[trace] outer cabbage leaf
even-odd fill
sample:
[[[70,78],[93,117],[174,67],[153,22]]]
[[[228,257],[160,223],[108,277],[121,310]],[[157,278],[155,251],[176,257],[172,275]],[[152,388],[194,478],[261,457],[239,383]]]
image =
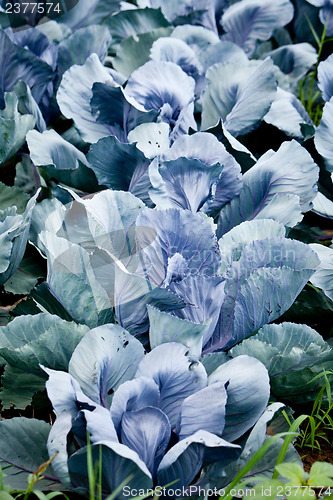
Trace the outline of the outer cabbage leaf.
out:
[[[98,141],[98,143],[92,145],[87,156],[91,169],[94,171],[100,185],[103,185],[109,188],[119,190],[129,191],[142,200],[149,202],[148,191],[150,184],[148,173],[149,160],[144,155],[134,144],[125,144],[120,142],[114,137],[106,137]]]
[[[316,197],[314,198],[313,203],[313,211],[321,216],[333,219],[333,202],[325,196],[320,192],[318,192]]]
[[[240,259],[233,262],[225,274],[226,281],[224,291],[225,297],[221,309],[220,318],[212,336],[204,348],[204,352],[211,352],[220,348],[226,350],[253,333],[265,324],[270,322],[282,315],[293,303],[295,299],[309,279],[318,265],[318,259],[315,253],[306,245],[295,240],[290,240],[278,237],[273,237],[269,239],[257,240],[243,248]]]
[[[269,56],[273,61],[275,65],[279,67],[281,71],[287,78],[282,78],[278,75],[279,84],[286,90],[296,90],[295,88],[298,82],[309,70],[317,61],[317,55],[316,51],[312,45],[308,43],[297,43],[299,44],[284,45],[274,50],[265,53],[264,57]]]
[[[268,58],[263,61],[250,61],[247,66],[243,64],[223,63],[216,64],[208,69],[206,76],[208,83],[201,99],[203,108],[201,129],[204,130],[216,126],[221,118],[226,129],[234,136],[246,134],[256,127],[267,112],[274,98],[277,86],[274,73],[273,62]]]
[[[154,41],[162,37],[170,36],[172,29],[171,27],[165,27],[163,28],[157,28],[149,32],[130,36],[122,41],[117,48],[117,53],[113,60],[113,67],[127,78],[137,69],[150,60],[150,50]]]
[[[265,122],[274,126],[290,136],[300,140],[307,139],[309,135],[309,128],[312,132],[313,136],[315,129],[313,122],[302,104],[292,93],[279,88],[278,88],[270,109],[268,113],[264,117]],[[306,137],[304,137],[304,128],[307,132]]]
[[[5,93],[5,106],[4,110],[0,110],[0,166],[13,156],[22,145],[24,144],[26,135],[29,130],[33,129],[36,121],[35,117],[29,114],[21,115],[18,111],[18,99],[14,93]]]
[[[284,323],[277,325],[264,325],[257,334],[230,350],[230,354],[235,357],[245,353],[260,360],[267,367],[270,377],[272,393],[276,398],[284,400],[291,400],[303,398],[307,400],[312,399],[314,388],[319,387],[321,382],[317,380],[315,383],[310,383],[315,374],[311,369],[313,367],[320,368],[326,360],[332,359],[332,350],[317,332],[306,325],[302,325],[291,323]]]
[[[190,127],[196,130],[196,123],[193,116],[194,104],[194,88],[195,82],[192,78],[182,71],[180,67],[174,63],[168,62],[149,61],[131,74],[124,92],[127,100],[134,106],[143,111],[160,111],[160,120],[169,124],[173,130],[172,134],[175,139],[178,134],[187,133]]]
[[[325,101],[329,101],[333,95],[333,85],[332,81],[333,73],[333,53],[325,60],[319,63],[318,68],[318,86],[322,93],[322,95]]]
[[[204,0],[186,0],[180,3],[175,0],[138,0],[139,7],[144,7],[148,6],[154,8],[154,9],[161,8],[163,14],[168,21],[172,22],[178,17],[188,16],[192,13],[197,11],[206,10],[207,8],[207,2]]]
[[[205,456],[205,452],[210,451],[217,461],[228,460],[234,459],[238,457],[241,450],[238,446],[204,430],[200,430],[191,436],[180,441],[169,450],[163,458],[160,464],[157,475],[159,484],[166,485],[173,483],[170,489],[175,488],[185,488],[194,478],[200,470],[203,464]]]
[[[46,445],[48,435],[51,427],[46,422],[30,418],[20,417],[0,421],[0,466],[6,469],[4,480],[4,484],[9,487],[19,490],[26,490],[29,475],[36,471],[39,467],[49,459],[48,453]],[[48,466],[48,471],[39,485],[42,489],[49,490],[59,490],[63,488],[59,480],[55,475],[52,466]]]
[[[4,91],[12,91],[18,80],[23,80],[30,88],[33,96],[38,104],[39,103],[49,83],[54,77],[52,69],[49,65],[34,55],[28,50],[22,48],[14,44],[1,28],[0,31],[0,73],[2,77],[0,85],[0,108],[4,107]]]
[[[17,317],[6,326],[0,328],[1,347],[0,351],[1,355],[14,371],[9,369],[2,380],[2,390],[0,395],[2,402],[3,408],[9,408],[14,404],[16,408],[24,408],[31,403],[33,394],[39,390],[43,390],[46,378],[45,374],[40,367],[40,363],[50,368],[68,370],[68,363],[76,346],[88,330],[88,327],[71,322],[64,321],[57,316],[42,313],[33,316],[25,315]],[[18,379],[20,383],[16,384]]]
[[[120,385],[133,377],[141,360],[144,355],[144,350],[142,344],[125,330],[117,325],[104,325],[91,330],[82,340],[74,351],[69,363],[69,372],[79,383],[85,394],[95,402],[109,408],[109,393],[110,389],[116,390]],[[124,348],[127,352],[124,356]]]
[[[42,234],[41,239],[47,252],[48,264],[48,284],[51,292],[75,321],[93,328],[106,322],[112,322],[114,316],[111,302],[102,286],[98,282],[95,277],[90,262],[88,252],[78,245],[72,243],[66,239],[55,236],[45,231]]]
[[[109,32],[105,26],[92,25],[88,27],[80,29],[64,40],[59,45],[59,49],[57,65],[58,75],[61,77],[71,66],[84,64],[86,60],[91,54],[96,53],[98,56],[101,62],[104,62],[108,52],[108,48],[111,43],[111,37]]]
[[[100,455],[102,458],[102,487],[105,491],[114,492],[120,484],[126,484],[130,488],[134,489],[139,484],[145,491],[153,488],[153,484],[150,473],[143,461],[139,457],[137,453],[122,444],[105,440],[96,443],[91,446],[91,451],[94,463],[98,462]],[[76,487],[80,488],[81,494],[89,494],[88,474],[87,465],[87,446],[78,451],[69,458],[68,464],[71,481]],[[124,496],[118,495],[117,498],[127,498]]]
[[[31,159],[36,166],[43,166],[50,176],[67,185],[86,191],[93,191],[97,189],[98,185],[95,177],[84,154],[74,146],[62,138],[55,130],[51,129],[46,131],[41,134],[36,131],[31,131],[27,136],[27,141],[30,152]]]
[[[69,10],[66,15],[62,16],[61,21],[64,23],[74,31],[75,31],[82,27],[92,24],[97,24],[109,15],[120,9],[119,0],[81,0],[75,7]]]
[[[14,91],[18,99],[18,109],[21,114],[34,116],[36,120],[36,128],[41,132],[46,131],[46,124],[41,111],[38,105],[32,95],[29,86],[21,80],[14,86]]]
[[[320,264],[313,275],[310,280],[313,285],[323,290],[326,295],[333,301],[333,248],[329,248],[319,244],[310,244],[309,246],[316,252],[320,260]]]
[[[294,9],[292,3],[288,0],[276,0],[272,2],[269,0],[243,0],[230,6],[224,13],[221,19],[222,26],[226,33],[224,39],[232,41],[244,49],[246,53],[250,56],[255,52],[256,42],[267,40],[272,36],[274,30],[287,24],[293,19]]]
[[[45,62],[54,70],[55,70],[57,62],[57,57],[58,51],[57,46],[50,41],[46,35],[42,33],[36,28],[31,28],[29,29],[25,29],[12,32],[8,31],[8,35],[15,44],[30,51],[31,53],[35,55],[40,59]]]
[[[227,232],[242,221],[257,218],[272,218],[288,226],[293,226],[302,219],[301,212],[305,212],[311,209],[311,202],[316,195],[319,170],[307,151],[294,140],[283,143],[277,152],[269,151],[263,155],[253,167],[243,175],[243,188],[239,196],[223,207],[220,213],[217,232],[219,236]]]
[[[118,44],[123,40],[129,37],[144,33],[147,33],[155,29],[169,26],[168,22],[162,14],[160,9],[145,8],[143,9],[129,9],[118,12],[106,19],[104,23],[108,28],[112,36],[112,45],[113,47]]]
[[[175,27],[171,35],[171,36],[182,40],[188,44],[194,51],[198,57],[201,62],[204,56],[207,49],[212,45],[217,44],[220,40],[217,34],[210,30],[200,26],[187,24],[183,25],[179,25]]]
[[[333,97],[324,105],[322,117],[319,125],[316,130],[314,139],[315,145],[318,151],[325,160],[326,166],[329,171],[333,173],[333,151],[331,147],[331,141],[333,126]]]
[[[225,363],[214,371],[208,378],[208,386],[211,387],[216,383],[222,383],[226,384],[227,395],[225,425],[222,435],[223,438],[229,441],[235,441],[254,425],[262,414],[267,406],[270,393],[269,378],[268,373],[264,365],[255,359],[248,356],[237,356],[237,357]],[[248,404],[250,399],[253,404]]]
[[[15,205],[18,214],[22,214],[25,210],[27,204],[30,198],[28,194],[14,186],[9,186],[0,182],[0,211],[4,211],[10,207]]]
[[[152,46],[150,53],[151,60],[160,61],[173,62],[180,66],[183,71],[194,78],[198,77],[202,70],[201,65],[193,49],[183,41],[174,37],[164,37],[155,41]]]
[[[207,48],[200,56],[200,61],[203,67],[204,74],[208,69],[208,68],[218,63],[228,63],[241,64],[248,65],[248,58],[243,50],[237,45],[229,41],[221,41],[208,46]]]
[[[82,66],[75,65],[65,72],[58,90],[57,97],[58,104],[62,113],[68,118],[72,118],[84,141],[91,143],[96,142],[101,138],[105,136],[112,135],[112,128],[108,125],[96,122],[94,119],[90,104],[91,99],[93,95],[92,88],[95,82],[108,83],[113,86],[118,86],[114,81],[111,75],[111,71],[104,67],[96,54],[92,54]]]
[[[21,261],[25,251],[28,238],[31,221],[32,212],[35,205],[38,192],[34,197],[29,200],[25,211],[22,215],[16,214],[16,206],[12,207],[4,211],[0,211],[0,285],[4,284],[14,273]]]

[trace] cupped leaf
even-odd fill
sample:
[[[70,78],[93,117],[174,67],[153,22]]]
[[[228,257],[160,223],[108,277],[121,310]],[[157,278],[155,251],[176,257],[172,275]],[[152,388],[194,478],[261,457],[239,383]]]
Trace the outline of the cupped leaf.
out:
[[[199,132],[189,136],[185,135],[181,136],[175,141],[170,149],[165,151],[160,160],[156,159],[150,164],[149,173],[152,186],[149,192],[152,199],[159,208],[170,208],[174,206],[195,211],[200,209],[205,212],[216,212],[228,201],[233,198],[239,193],[241,188],[240,167],[232,156],[227,152],[222,144],[213,135],[208,133]]]
[[[227,397],[226,408],[225,424],[222,436],[225,440],[232,441],[237,439],[253,426],[258,420],[266,408],[270,393],[270,389],[268,372],[264,365],[256,359],[249,356],[237,356],[237,357],[225,363],[211,374],[208,379],[208,387],[212,387],[216,384],[220,385],[222,383],[226,384]]]
[[[270,376],[272,394],[277,398],[284,400],[292,400],[303,397],[309,400],[313,397],[311,393],[315,386],[319,387],[321,383],[310,383],[315,374],[311,367],[320,368],[324,362],[332,358],[332,352],[329,346],[316,331],[306,325],[297,324],[284,322],[278,325],[264,325],[257,334],[230,350],[230,355],[236,357],[245,353],[260,360],[266,367]]]
[[[242,185],[240,167],[232,155],[228,153],[223,145],[213,134],[204,132],[198,132],[191,135],[182,135],[173,143],[170,149],[164,152],[161,159],[169,161],[175,160],[181,157],[198,160],[208,167],[212,167],[216,164],[220,164],[223,168],[220,176],[217,182],[213,200],[209,207],[210,211],[218,210],[228,201],[232,199],[239,194]]]
[[[183,402],[180,409],[180,415],[178,425],[180,439],[186,439],[198,431],[203,430],[221,436],[223,432],[225,424],[225,416],[226,410],[227,394],[225,386],[225,382],[220,382],[204,388],[192,395],[187,397]],[[207,414],[207,408],[209,408],[209,412]]]
[[[53,72],[51,67],[30,51],[20,47],[11,41],[4,31],[0,27],[0,73],[2,77],[0,85],[0,108],[4,107],[4,92],[12,91],[18,80],[23,80],[30,88],[33,96],[37,103],[39,103],[48,85],[54,78]]]
[[[273,62],[268,58],[263,61],[250,61],[248,65],[232,63],[221,63],[211,66],[206,73],[208,84],[201,98],[203,107],[201,129],[206,130],[217,125],[221,118],[226,128],[233,136],[244,135],[256,127],[267,112],[274,98],[277,86],[274,73]]]
[[[270,109],[268,113],[264,117],[265,122],[274,126],[288,135],[294,138],[302,140],[307,139],[309,135],[309,127],[314,135],[315,129],[313,122],[302,104],[295,96],[295,95],[280,88],[278,88]],[[306,137],[304,135],[304,127],[307,132]]]
[[[180,441],[171,448],[165,455],[160,464],[157,475],[159,485],[168,485],[173,482],[171,488],[183,488],[189,485],[201,468],[204,460],[205,452],[209,451],[216,461],[228,460],[237,458],[241,451],[240,447],[204,430],[200,430],[193,435]]]
[[[206,386],[207,376],[202,364],[187,355],[188,350],[184,345],[172,342],[164,344],[158,346],[144,357],[140,363],[135,377],[150,377],[155,381],[159,388],[160,392],[159,407],[168,417],[172,428],[177,424],[180,408],[183,401],[186,397]]]
[[[193,49],[183,41],[174,37],[163,37],[154,42],[150,51],[150,56],[153,61],[163,61],[176,63],[186,73],[196,79],[202,71],[201,65]]]
[[[121,429],[121,424],[123,416],[126,413],[140,410],[147,407],[158,407],[160,393],[158,385],[153,379],[146,377],[137,377],[132,380],[128,380],[121,385],[121,390],[119,390],[113,395],[110,411],[115,427],[119,435]]]
[[[171,433],[170,422],[164,413],[157,408],[151,407],[147,407],[140,410],[126,412],[123,416],[121,426],[121,442],[138,453],[139,456],[147,466],[152,475],[154,476],[166,450],[170,440]]]
[[[315,145],[317,149],[320,154],[325,160],[326,166],[329,172],[333,172],[333,153],[332,149],[330,145],[330,138],[332,133],[333,127],[333,96],[325,105],[323,109],[323,114],[319,125],[316,130],[314,139]]]
[[[145,240],[149,234],[142,233],[142,257],[145,264],[146,274],[152,282],[158,285],[162,284],[167,275],[168,260],[177,253],[183,256],[189,268],[190,274],[200,274],[208,276],[215,276],[219,263],[219,259],[216,253],[216,242],[212,227],[209,221],[202,217],[188,211],[173,209],[164,210],[148,209],[144,209],[139,215],[136,222],[137,227],[148,228],[152,228],[156,236],[152,242],[151,238],[149,244],[145,246]]]
[[[69,364],[69,372],[79,383],[86,395],[99,404],[107,407],[108,394],[111,389],[116,390],[120,384],[132,378],[135,373],[144,353],[144,351],[141,343],[118,325],[104,325],[94,329],[85,336],[74,351]]]
[[[149,200],[148,191],[150,184],[148,173],[149,160],[145,156],[134,144],[127,144],[119,142],[116,137],[105,137],[92,145],[88,154],[87,159],[98,180],[99,184],[115,190],[129,191],[139,198],[145,201]]]
[[[54,457],[53,462],[53,468],[57,478],[59,478],[63,486],[71,489],[71,484],[69,475],[68,466],[67,438],[72,426],[72,417],[71,412],[63,411],[56,419],[50,430],[47,441],[47,449],[50,457]]]
[[[66,117],[74,120],[74,123],[84,140],[89,143],[97,142],[101,138],[112,134],[112,128],[108,125],[96,122],[93,115],[90,103],[93,94],[92,89],[95,82],[108,83],[113,86],[118,86],[114,81],[110,71],[101,64],[97,54],[92,54],[82,66],[75,65],[66,71],[61,81],[57,95],[57,100],[61,111]]]
[[[101,472],[102,482],[102,491],[106,494],[112,494],[121,484],[125,484],[131,490],[138,487],[144,491],[154,488],[150,472],[145,464],[139,457],[137,453],[126,446],[119,443],[108,441],[102,441],[91,446],[91,451],[93,463],[98,463],[101,455],[102,468]],[[88,494],[89,490],[87,460],[87,446],[76,452],[69,458],[68,465],[71,481],[74,486],[80,488],[82,492]],[[120,493],[118,498],[127,498]]]
[[[224,39],[232,41],[244,49],[246,53],[250,56],[255,52],[256,42],[267,40],[272,36],[274,30],[282,27],[290,22],[293,18],[294,10],[292,3],[288,0],[277,0],[273,3],[268,0],[242,0],[241,2],[237,2],[229,7],[224,13],[221,19],[222,26],[225,32]]]
[[[132,73],[129,79],[124,92],[127,100],[134,106],[141,110],[151,111],[155,110],[160,112],[160,120],[169,124],[173,130],[174,137],[181,133],[187,133],[190,127],[196,130],[196,123],[193,116],[194,104],[194,89],[195,81],[189,76],[176,64],[172,62],[150,61]]]
[[[33,129],[36,121],[36,118],[30,114],[21,115],[18,111],[18,99],[15,93],[5,93],[5,107],[2,111],[0,108],[0,166],[10,159],[25,142],[26,135],[29,130]]]
[[[220,213],[217,232],[219,236],[227,232],[242,221],[257,218],[271,218],[288,226],[293,226],[302,219],[301,212],[305,212],[311,209],[311,202],[317,193],[318,168],[307,151],[294,140],[283,143],[277,152],[269,151],[260,158],[256,165],[243,175],[243,188],[239,196],[223,207]],[[294,210],[290,210],[292,206]]]
[[[43,166],[51,177],[55,178],[59,181],[82,190],[93,191],[98,188],[95,177],[84,154],[71,144],[62,138],[54,129],[44,131],[41,135],[38,131],[31,131],[27,136],[27,141],[30,152],[31,159],[36,166]]]
[[[6,469],[6,474],[4,478],[4,483],[12,489],[21,490],[26,490],[30,475],[49,459],[46,443],[51,426],[45,422],[31,418],[19,417],[0,421],[0,466]],[[61,487],[59,480],[55,475],[50,465],[44,475],[43,480],[39,482],[39,488],[47,490],[59,490]]]
[[[199,58],[199,61],[204,56],[206,51],[211,45],[215,45],[220,41],[218,36],[215,32],[201,26],[193,25],[189,24],[185,24],[176,26],[172,32],[171,36],[182,40],[188,44],[192,48]]]
[[[311,249],[315,251],[319,258],[320,263],[314,274],[312,276],[310,280],[313,285],[323,290],[327,297],[333,300],[333,248],[329,248],[319,244],[310,244]]]

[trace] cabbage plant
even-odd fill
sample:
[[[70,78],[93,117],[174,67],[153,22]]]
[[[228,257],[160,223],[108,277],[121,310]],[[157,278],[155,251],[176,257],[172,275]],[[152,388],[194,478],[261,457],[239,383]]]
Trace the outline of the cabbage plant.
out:
[[[57,453],[53,461],[53,469],[65,486],[86,489],[88,483],[87,470],[87,438],[91,444],[94,457],[101,448],[103,490],[105,494],[115,491],[131,474],[128,485],[140,489],[146,489],[173,484],[172,488],[185,488],[202,477],[201,472],[205,467],[205,476],[209,475],[209,465],[218,463],[221,467],[238,458],[244,446],[237,443],[255,424],[265,411],[270,393],[268,372],[262,363],[248,356],[240,356],[222,365],[208,376],[204,367],[198,359],[190,355],[184,345],[174,342],[159,345],[145,355],[141,343],[118,325],[104,325],[87,333],[75,349],[69,363],[69,373],[45,368],[49,378],[46,384],[47,391],[57,417],[48,438],[48,449],[50,457]]]

